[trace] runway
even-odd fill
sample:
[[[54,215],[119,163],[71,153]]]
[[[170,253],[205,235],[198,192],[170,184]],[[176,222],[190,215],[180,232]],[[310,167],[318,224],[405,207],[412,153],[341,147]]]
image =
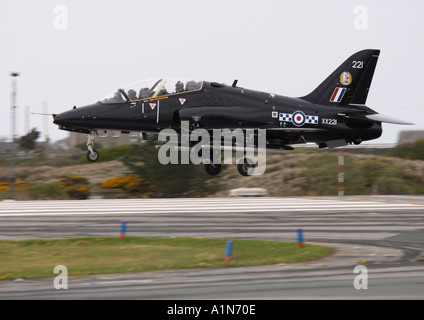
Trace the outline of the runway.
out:
[[[0,299],[233,299],[321,299],[343,298],[350,299],[389,298],[424,299],[424,262],[416,262],[423,257],[424,241],[424,197],[371,197],[222,198],[188,199],[156,199],[0,202],[0,240],[84,237],[118,237],[121,220],[128,220],[127,237],[190,237],[273,240],[287,242],[296,242],[296,228],[303,228],[306,242],[332,246],[337,249],[333,256],[319,261],[299,264],[211,270],[182,270],[94,276],[70,277],[68,290],[54,290],[52,279],[42,279],[0,282]],[[365,260],[369,277],[369,289],[357,290],[352,286],[355,275],[352,268]]]

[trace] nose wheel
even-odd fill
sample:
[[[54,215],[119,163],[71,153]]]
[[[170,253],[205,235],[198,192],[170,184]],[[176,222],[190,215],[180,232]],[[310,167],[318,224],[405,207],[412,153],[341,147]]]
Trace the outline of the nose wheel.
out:
[[[100,156],[98,151],[94,149],[90,150],[89,150],[86,155],[88,160],[88,161],[92,162],[96,162],[99,158]]]
[[[96,162],[99,158],[100,156],[98,151],[94,149],[93,150],[95,135],[96,134],[93,130],[88,136],[87,144],[88,150],[86,157],[87,157],[88,161],[92,162]]]

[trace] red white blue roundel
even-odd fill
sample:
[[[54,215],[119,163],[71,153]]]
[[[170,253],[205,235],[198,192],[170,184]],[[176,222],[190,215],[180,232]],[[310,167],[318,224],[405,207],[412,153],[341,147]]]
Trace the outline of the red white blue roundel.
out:
[[[302,111],[297,111],[292,114],[286,113],[280,113],[279,116],[279,121],[284,122],[291,122],[296,126],[301,126],[305,124],[318,124],[319,118],[318,116],[309,115],[305,115]]]
[[[297,111],[293,113],[292,117],[292,121],[294,125],[298,126],[302,126],[305,122],[306,117],[304,113],[301,111]]]

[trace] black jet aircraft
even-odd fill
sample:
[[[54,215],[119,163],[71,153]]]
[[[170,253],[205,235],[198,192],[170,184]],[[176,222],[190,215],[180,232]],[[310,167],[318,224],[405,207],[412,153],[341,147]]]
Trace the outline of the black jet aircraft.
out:
[[[382,133],[382,122],[401,124],[411,124],[379,114],[365,105],[380,51],[369,49],[356,52],[344,62],[314,90],[306,96],[293,98],[270,93],[251,90],[237,86],[237,79],[231,86],[216,82],[198,81],[177,81],[166,79],[155,79],[118,90],[105,98],[93,104],[53,115],[53,121],[60,129],[88,134],[88,148],[87,157],[89,161],[96,161],[100,155],[93,147],[94,137],[101,132],[115,130],[127,133],[134,131],[156,133],[165,128],[180,130],[182,121],[188,121],[191,129],[202,128],[209,130],[224,128],[232,130],[266,129],[266,149],[277,149],[292,150],[291,144],[314,142],[321,148],[332,148],[379,138]],[[205,168],[208,174],[214,175],[220,172],[221,165],[206,164]],[[247,175],[246,162],[238,165],[239,173]]]

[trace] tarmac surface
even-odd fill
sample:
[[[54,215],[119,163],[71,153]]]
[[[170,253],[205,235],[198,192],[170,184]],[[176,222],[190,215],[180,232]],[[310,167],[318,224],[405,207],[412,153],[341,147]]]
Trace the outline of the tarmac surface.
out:
[[[0,281],[0,299],[205,299],[424,299],[424,261],[417,261],[424,258],[424,196],[382,196],[348,197],[239,198],[87,200],[83,201],[0,201],[0,240],[65,238],[78,237],[118,237],[121,220],[128,220],[127,237],[195,237],[229,239],[251,239],[296,242],[296,228],[303,228],[305,242],[335,247],[334,255],[315,262],[236,268],[179,270],[69,277],[67,290],[56,290],[53,285],[54,274],[48,279]],[[359,265],[366,266],[367,289],[355,289],[354,283],[357,276],[364,274],[354,270]]]

